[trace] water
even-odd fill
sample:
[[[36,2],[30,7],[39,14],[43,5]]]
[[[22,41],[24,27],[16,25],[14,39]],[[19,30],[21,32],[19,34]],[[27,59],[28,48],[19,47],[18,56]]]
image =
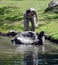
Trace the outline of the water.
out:
[[[40,46],[34,45],[15,45],[15,46],[9,43],[12,38],[13,37],[0,37],[0,65],[58,65],[58,45],[57,45],[54,43],[52,43],[48,41],[46,41],[44,45],[38,45]]]

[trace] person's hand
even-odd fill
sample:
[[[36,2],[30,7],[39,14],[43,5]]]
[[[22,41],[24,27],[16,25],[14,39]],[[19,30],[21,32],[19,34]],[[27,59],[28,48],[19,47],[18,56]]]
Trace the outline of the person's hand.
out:
[[[36,22],[38,22],[38,18],[36,18]]]

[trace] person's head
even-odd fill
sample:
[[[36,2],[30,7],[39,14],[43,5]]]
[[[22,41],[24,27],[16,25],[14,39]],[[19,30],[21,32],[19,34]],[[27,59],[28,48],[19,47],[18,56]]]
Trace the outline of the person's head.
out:
[[[26,12],[27,14],[31,13],[31,10],[29,8]]]
[[[29,15],[31,15],[31,13],[32,13],[30,9],[29,9],[25,12]]]

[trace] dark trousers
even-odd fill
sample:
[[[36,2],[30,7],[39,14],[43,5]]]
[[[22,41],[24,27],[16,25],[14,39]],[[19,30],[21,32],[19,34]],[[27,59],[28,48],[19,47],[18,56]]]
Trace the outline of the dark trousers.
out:
[[[31,18],[26,18],[25,14],[24,16],[24,31],[30,31],[28,30],[33,31],[35,31],[35,24],[36,20],[35,22],[35,16],[34,16]],[[31,24],[31,30],[29,27],[29,21]]]

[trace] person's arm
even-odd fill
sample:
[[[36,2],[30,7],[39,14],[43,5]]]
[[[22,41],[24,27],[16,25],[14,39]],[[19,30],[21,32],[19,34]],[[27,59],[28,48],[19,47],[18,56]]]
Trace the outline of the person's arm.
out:
[[[36,11],[34,11],[34,13],[36,17],[36,21],[38,22],[38,17]]]

